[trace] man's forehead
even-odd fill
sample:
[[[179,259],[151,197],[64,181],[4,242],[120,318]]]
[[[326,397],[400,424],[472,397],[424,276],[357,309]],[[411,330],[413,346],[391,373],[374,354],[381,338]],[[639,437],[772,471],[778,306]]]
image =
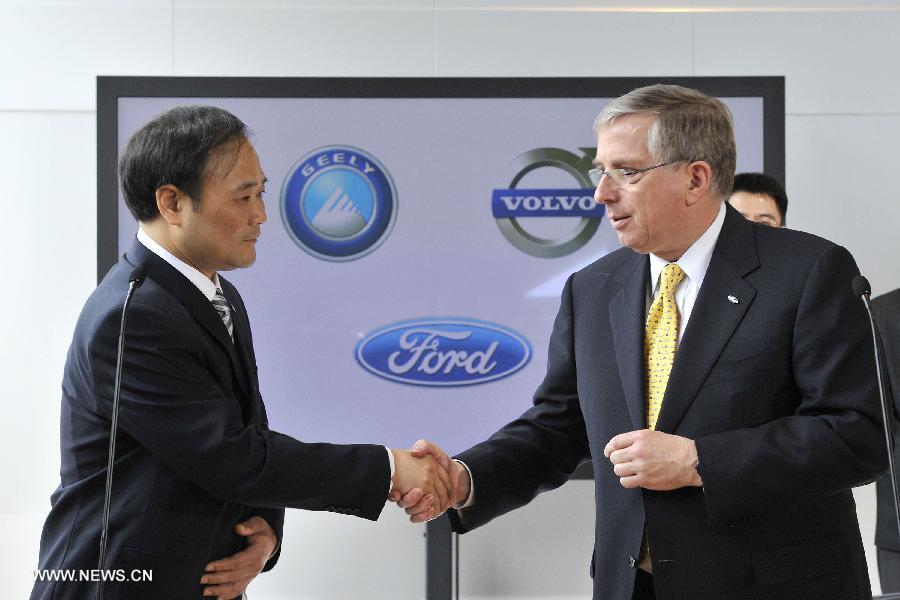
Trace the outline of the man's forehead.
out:
[[[606,160],[628,160],[644,157],[649,154],[647,140],[649,128],[652,123],[652,118],[644,116],[632,115],[626,115],[617,118],[611,122],[599,128],[597,134],[598,145],[595,162]],[[615,156],[606,154],[614,152]]]
[[[752,192],[741,190],[732,192],[731,199],[740,201],[743,200],[753,202],[759,204],[770,204],[775,205],[777,204],[774,197],[764,192]]]
[[[260,173],[262,179],[255,179],[255,178],[239,180],[234,185],[235,190],[240,191],[252,189],[258,187],[264,187],[269,179],[262,173]]]
[[[237,179],[241,181],[238,185],[255,178],[257,185],[264,177],[254,148],[249,140],[243,139],[225,143],[212,150],[209,156],[205,175],[206,181],[215,181],[228,182],[231,186],[235,185],[229,179]]]
[[[604,132],[635,136],[646,135],[654,121],[653,115],[633,114],[627,114],[615,117],[609,122],[605,124],[598,129],[598,136],[603,135]]]

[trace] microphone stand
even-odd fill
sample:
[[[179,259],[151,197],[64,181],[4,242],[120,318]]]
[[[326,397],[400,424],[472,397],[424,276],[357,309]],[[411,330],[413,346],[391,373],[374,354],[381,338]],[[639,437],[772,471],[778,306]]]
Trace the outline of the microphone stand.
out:
[[[861,298],[866,309],[870,324],[873,337],[873,344],[878,382],[886,448],[888,456],[889,474],[892,488],[894,511],[898,534],[900,537],[900,498],[896,474],[894,467],[890,424],[893,412],[888,404],[885,392],[881,366],[881,356],[878,345],[878,338],[869,298],[871,291],[869,283],[864,276],[859,275],[853,278],[852,285],[854,293]],[[900,593],[891,593],[886,595],[874,596],[872,600],[900,600]]]
[[[107,547],[112,486],[114,465],[121,382],[121,376],[123,365],[125,331],[127,311],[134,293],[144,280],[145,274],[142,266],[136,266],[129,277],[129,288],[123,305],[118,342],[116,371],[115,375],[113,404],[111,418],[111,424],[103,512],[98,563],[99,577],[96,599],[103,600],[103,585],[104,579],[103,572]]]

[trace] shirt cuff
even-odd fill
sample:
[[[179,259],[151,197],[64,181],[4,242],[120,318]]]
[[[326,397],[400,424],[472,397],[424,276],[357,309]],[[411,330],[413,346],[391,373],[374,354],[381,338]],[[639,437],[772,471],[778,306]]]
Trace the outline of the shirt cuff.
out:
[[[386,451],[388,456],[390,471],[389,483],[388,494],[389,496],[393,486],[393,477],[395,473],[395,465],[394,458],[392,452],[389,448],[385,446]]]
[[[470,490],[468,495],[466,499],[463,503],[459,504],[453,506],[454,509],[459,510],[467,508],[474,505],[474,480],[472,476],[471,471],[467,465],[463,462],[459,460],[453,459],[465,468],[468,474],[470,483]]]

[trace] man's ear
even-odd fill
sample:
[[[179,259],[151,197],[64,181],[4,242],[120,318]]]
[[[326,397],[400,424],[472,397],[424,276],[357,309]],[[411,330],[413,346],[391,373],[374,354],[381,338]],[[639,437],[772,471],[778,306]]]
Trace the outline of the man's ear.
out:
[[[162,218],[170,225],[177,225],[181,223],[182,214],[189,199],[178,187],[171,184],[164,184],[157,189],[155,193],[157,208]]]
[[[713,172],[711,166],[705,161],[694,161],[688,165],[688,173],[690,177],[687,189],[687,202],[689,206],[710,194],[713,183]]]

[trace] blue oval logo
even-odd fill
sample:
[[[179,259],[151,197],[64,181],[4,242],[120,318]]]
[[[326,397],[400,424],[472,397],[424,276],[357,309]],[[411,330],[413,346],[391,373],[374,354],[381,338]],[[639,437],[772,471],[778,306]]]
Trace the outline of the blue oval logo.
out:
[[[397,382],[415,385],[448,387],[484,383],[506,377],[523,368],[531,359],[531,346],[525,338],[513,330],[494,323],[464,318],[433,318],[399,322],[385,326],[368,334],[357,345],[355,351],[356,359],[362,367],[376,375]]]
[[[311,255],[329,261],[347,261],[357,259],[375,250],[388,236],[396,219],[397,207],[397,193],[389,171],[370,153],[351,146],[330,146],[316,149],[299,160],[290,170],[283,185],[281,196],[281,212],[286,229],[296,244]]]

